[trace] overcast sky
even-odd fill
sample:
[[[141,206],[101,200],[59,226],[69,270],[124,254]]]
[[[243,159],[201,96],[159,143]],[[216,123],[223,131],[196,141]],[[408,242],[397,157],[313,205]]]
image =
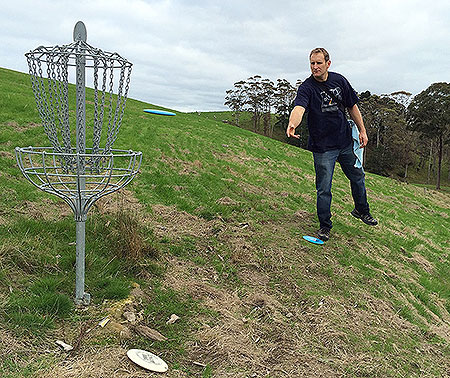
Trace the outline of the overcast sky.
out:
[[[284,78],[295,84],[297,79],[303,80],[310,75],[308,60],[309,51],[316,47],[324,47],[330,52],[332,63],[330,70],[344,74],[358,92],[367,90],[381,95],[402,89],[417,94],[435,82],[450,80],[450,0],[444,0],[322,0],[318,1],[288,0],[86,0],[0,0],[1,7],[0,18],[0,67],[28,73],[24,53],[41,45],[48,46],[68,44],[73,41],[73,27],[79,19],[86,25],[89,44],[103,50],[117,52],[134,64],[129,97],[180,111],[226,110],[223,105],[225,93],[236,82],[256,74],[274,80]]]

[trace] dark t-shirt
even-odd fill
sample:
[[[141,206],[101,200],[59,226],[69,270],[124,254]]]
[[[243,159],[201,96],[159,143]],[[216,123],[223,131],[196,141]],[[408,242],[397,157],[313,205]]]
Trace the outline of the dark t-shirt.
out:
[[[307,79],[299,86],[294,105],[304,107],[308,112],[308,126],[309,132],[308,149],[314,152],[324,152],[329,150],[346,148],[352,141],[351,130],[343,113],[339,108],[338,104],[323,89],[324,85],[346,108],[350,108],[358,102],[358,98],[355,91],[345,77],[337,73],[332,72],[328,72],[328,79],[324,82],[320,83],[311,76]]]

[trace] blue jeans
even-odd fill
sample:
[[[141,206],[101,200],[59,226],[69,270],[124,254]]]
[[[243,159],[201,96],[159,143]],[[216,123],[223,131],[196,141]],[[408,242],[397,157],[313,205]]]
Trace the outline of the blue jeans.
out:
[[[369,213],[369,206],[367,199],[365,184],[365,174],[363,169],[354,167],[356,159],[353,150],[352,142],[347,148],[332,150],[321,153],[313,152],[314,164],[316,175],[317,205],[317,212],[321,228],[323,227],[332,228],[331,213],[330,209],[331,205],[332,195],[331,190],[333,174],[336,161],[339,162],[344,173],[350,181],[352,195],[356,210],[363,214]]]

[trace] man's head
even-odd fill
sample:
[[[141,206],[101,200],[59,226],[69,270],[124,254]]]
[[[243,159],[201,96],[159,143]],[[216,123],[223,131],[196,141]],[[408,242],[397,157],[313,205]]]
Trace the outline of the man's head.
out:
[[[310,56],[310,65],[312,74],[315,79],[319,81],[326,81],[328,77],[328,69],[331,65],[331,61],[328,52],[323,48],[316,48],[311,51]]]
[[[310,54],[310,59],[313,54],[323,54],[323,56],[326,62],[328,62],[330,60],[329,55],[326,49],[324,48],[319,47],[312,50]]]

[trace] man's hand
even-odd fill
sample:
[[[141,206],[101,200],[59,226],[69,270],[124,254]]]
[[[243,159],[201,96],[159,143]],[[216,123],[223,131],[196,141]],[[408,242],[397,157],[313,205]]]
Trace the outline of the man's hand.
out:
[[[354,121],[358,128],[359,134],[360,148],[362,148],[366,146],[368,142],[368,139],[362,116],[359,109],[356,103],[353,107],[349,108],[347,108],[349,112],[351,119]]]
[[[359,133],[360,148],[364,148],[367,144],[368,143],[368,139],[367,134],[365,130],[361,131]]]
[[[290,115],[288,126],[286,130],[286,133],[287,137],[293,137],[297,139],[301,138],[300,137],[299,135],[295,135],[295,130],[298,125],[300,125],[303,115],[306,109],[300,106],[295,106]]]
[[[296,127],[294,125],[290,124],[289,124],[287,128],[286,133],[288,137],[293,137],[299,139],[300,137],[300,136],[295,134],[295,131]]]

